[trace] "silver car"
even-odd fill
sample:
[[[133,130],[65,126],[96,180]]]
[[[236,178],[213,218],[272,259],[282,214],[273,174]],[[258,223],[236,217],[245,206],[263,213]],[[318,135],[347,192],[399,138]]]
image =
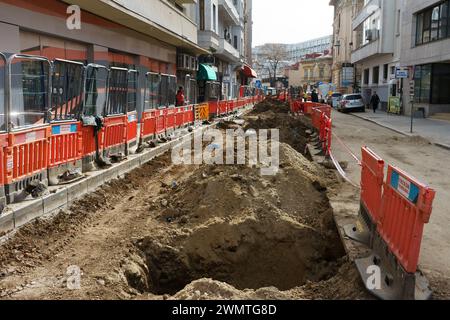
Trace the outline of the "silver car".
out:
[[[355,111],[365,112],[365,106],[363,98],[361,94],[349,94],[342,96],[342,97],[339,102],[339,105],[338,110],[344,112],[357,112]]]

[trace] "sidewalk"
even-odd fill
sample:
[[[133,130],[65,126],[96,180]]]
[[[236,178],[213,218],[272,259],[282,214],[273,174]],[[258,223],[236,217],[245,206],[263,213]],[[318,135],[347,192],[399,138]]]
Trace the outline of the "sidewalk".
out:
[[[422,137],[439,146],[450,149],[450,122],[445,121],[420,118],[414,118],[413,133],[410,133],[410,124],[411,120],[409,116],[402,116],[390,114],[378,110],[376,114],[371,111],[367,111],[364,113],[352,113],[352,115],[377,124],[405,135],[417,135]]]

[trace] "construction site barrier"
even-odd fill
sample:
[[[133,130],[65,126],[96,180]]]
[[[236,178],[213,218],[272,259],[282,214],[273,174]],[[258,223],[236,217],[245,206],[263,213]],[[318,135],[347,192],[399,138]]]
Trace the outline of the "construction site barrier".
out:
[[[220,115],[224,115],[228,113],[228,101],[223,100],[225,101],[220,101],[219,104],[219,113]]]
[[[51,132],[49,125],[45,124],[46,112],[51,107],[51,99],[52,65],[50,61],[43,57],[15,54],[7,59],[8,94],[6,112],[8,116],[8,146],[6,147],[3,161],[6,167],[4,173],[5,192],[8,204],[19,200],[29,195],[25,192],[30,183],[36,180],[44,185],[48,185],[47,173],[48,163],[48,142]],[[31,70],[39,70],[38,75]]]
[[[371,224],[369,246],[372,250],[371,256],[355,260],[357,267],[362,279],[365,284],[372,275],[368,270],[376,266],[380,269],[380,287],[366,287],[370,292],[381,299],[390,300],[404,299],[409,300],[425,300],[430,298],[432,293],[426,278],[418,269],[418,263],[424,226],[430,220],[435,191],[400,169],[390,165],[388,166],[387,177],[384,183],[384,162],[374,152],[367,148],[363,148],[361,184],[361,207],[360,215],[366,223]]]
[[[184,124],[188,125],[192,125],[194,122],[194,105],[184,106],[183,119]]]
[[[184,118],[184,107],[177,107],[175,113],[175,126],[176,128],[180,128],[184,126],[185,125]]]
[[[111,116],[104,118],[103,139],[104,137],[103,143],[104,155],[108,157],[109,155],[119,153],[125,154],[125,147],[127,143],[127,115],[119,115],[117,116]]]
[[[165,116],[166,118],[166,113],[165,109],[160,109],[157,109],[155,113],[156,119],[156,135],[161,135],[165,134],[166,130],[166,123]]]
[[[195,121],[205,121],[209,120],[209,105],[208,103],[204,103],[195,106]]]
[[[355,240],[364,244],[371,248],[373,247],[373,241],[375,237],[375,233],[377,226],[380,221],[385,167],[385,162],[373,151],[367,147],[362,147],[361,152],[361,179],[360,186],[361,190],[359,215],[356,223],[344,226],[344,232],[349,238]]]
[[[208,104],[209,114],[211,118],[219,115],[220,114],[219,107],[219,102],[217,101],[209,101]]]
[[[51,134],[49,138],[49,153],[48,166],[49,172],[48,176],[50,185],[56,185],[60,183],[58,176],[69,170],[78,169],[82,170],[81,161],[83,154],[83,139],[81,127],[81,123],[78,121],[73,121],[75,122],[55,123],[51,124]]]
[[[127,115],[127,155],[129,152],[129,148],[137,144],[137,140],[138,122],[137,111],[132,111],[134,112],[128,112]]]
[[[3,173],[5,172],[5,164],[4,160],[5,150],[8,144],[7,134],[0,134],[0,213],[1,213],[6,205],[6,199],[4,185],[5,181],[5,177]]]
[[[417,180],[401,170],[392,166],[388,166],[388,176],[384,188],[382,203],[382,212],[380,222],[377,230],[390,249],[395,255],[405,270],[410,273],[416,273],[424,225],[429,222],[432,211],[432,204],[435,197],[435,191]]]
[[[149,110],[147,110],[142,113],[141,124],[141,130],[140,135],[141,141],[145,141],[149,140],[154,139],[156,134],[157,118],[156,116],[157,110],[153,109]]]
[[[174,131],[175,130],[175,126],[176,108],[174,107],[169,107],[164,110],[165,114],[165,116],[166,126],[165,124],[166,133],[170,133]]]
[[[48,184],[47,176],[48,160],[48,141],[51,130],[49,126],[45,126],[38,128],[34,128],[8,134],[8,146],[5,151],[5,160],[6,165],[5,172],[5,190],[9,204],[21,199],[16,198],[32,181],[37,180],[41,181],[44,185]]]

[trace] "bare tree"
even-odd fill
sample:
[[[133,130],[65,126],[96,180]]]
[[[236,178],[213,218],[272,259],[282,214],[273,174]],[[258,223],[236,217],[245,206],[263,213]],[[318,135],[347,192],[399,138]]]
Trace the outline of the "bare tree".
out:
[[[275,44],[266,44],[262,47],[260,55],[263,59],[268,65],[271,83],[273,86],[277,79],[277,73],[279,66],[281,62],[287,60],[288,54],[285,46],[281,44]]]

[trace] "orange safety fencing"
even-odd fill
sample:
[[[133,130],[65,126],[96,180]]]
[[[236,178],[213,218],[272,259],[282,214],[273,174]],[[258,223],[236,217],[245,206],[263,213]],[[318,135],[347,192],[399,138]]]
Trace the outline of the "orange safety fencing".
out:
[[[417,270],[424,225],[429,222],[432,211],[432,204],[435,197],[435,191],[406,173],[400,169],[393,166],[389,166],[387,179],[384,188],[382,200],[381,217],[377,230],[388,246],[390,250],[396,257],[407,273],[415,273]]]
[[[52,124],[51,127],[51,134],[49,138],[49,152],[48,167],[50,168],[81,159],[83,154],[83,145],[81,123],[79,122],[72,122],[74,123]]]

